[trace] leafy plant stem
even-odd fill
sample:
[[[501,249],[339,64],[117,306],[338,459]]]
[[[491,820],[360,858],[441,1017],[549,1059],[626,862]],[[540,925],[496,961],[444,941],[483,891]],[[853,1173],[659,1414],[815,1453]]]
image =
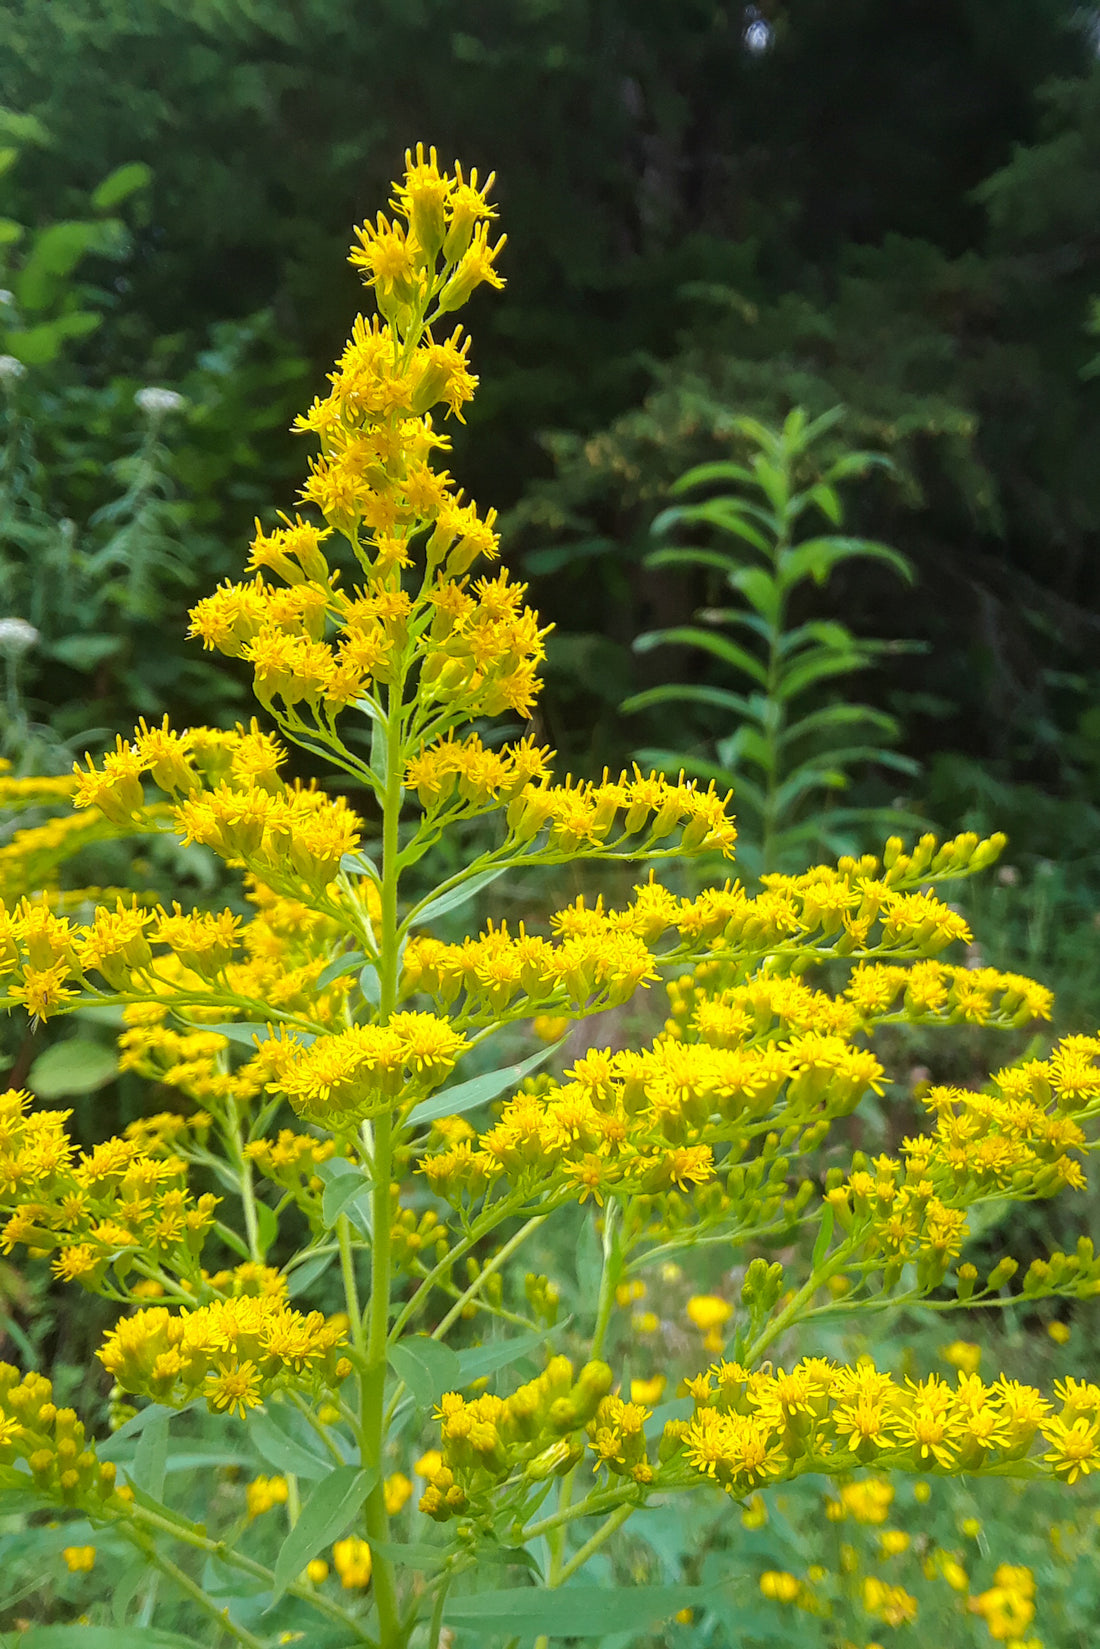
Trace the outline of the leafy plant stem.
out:
[[[586,1563],[591,1556],[624,1524],[636,1508],[631,1501],[618,1506],[591,1537],[559,1570],[556,1576],[547,1583],[552,1587],[563,1584]]]
[[[118,1520],[122,1532],[126,1533],[126,1523],[131,1520],[167,1534],[185,1544],[216,1558],[273,1587],[275,1578],[271,1569],[246,1556],[223,1541],[213,1541],[190,1526],[136,1504],[130,1506]],[[354,1617],[313,1588],[294,1581],[285,1588],[290,1594],[306,1600],[329,1618],[352,1631],[360,1642],[370,1644],[374,1642]]]
[[[773,572],[774,606],[767,622],[767,705],[763,731],[767,764],[763,787],[764,805],[762,821],[761,867],[764,874],[777,870],[777,839],[779,820],[780,765],[782,738],[786,716],[784,704],[779,692],[782,674],[780,649],[783,633],[786,603],[784,586],[778,572],[790,541],[786,509],[782,515],[783,526],[771,549]]]
[[[377,1473],[365,1505],[366,1531],[372,1546],[384,1546],[389,1536],[381,1469],[384,1437],[385,1385],[391,1280],[390,1204],[393,1151],[393,1134],[390,1113],[384,1112],[373,1121],[373,1148],[371,1292],[368,1310],[366,1361],[360,1381],[363,1464]],[[402,800],[402,685],[400,676],[389,690],[387,712],[379,957],[379,1021],[385,1024],[396,1008],[399,959],[398,917],[399,849],[399,822]],[[400,1622],[393,1564],[383,1551],[375,1551],[373,1585],[382,1649],[398,1649],[404,1638]]]
[[[612,1198],[608,1202],[604,1218],[602,1247],[603,1259],[595,1325],[591,1345],[593,1358],[600,1357],[614,1302],[616,1289],[622,1273],[622,1250],[617,1229],[619,1206]]]
[[[173,1583],[216,1623],[222,1632],[249,1649],[264,1649],[263,1641],[246,1628],[231,1620],[227,1607],[223,1609],[177,1564],[158,1551],[153,1540],[142,1536],[138,1530],[123,1526],[126,1535],[153,1567]]]
[[[440,1649],[441,1638],[443,1627],[443,1613],[450,1582],[450,1575],[444,1577],[438,1589],[434,1601],[428,1636],[428,1649]]]
[[[476,1295],[490,1276],[501,1268],[535,1230],[545,1222],[547,1215],[538,1215],[529,1220],[511,1239],[488,1260],[479,1274],[454,1304],[431,1335],[432,1339],[442,1339],[460,1315],[463,1309]]]
[[[239,1118],[235,1106],[231,1104],[226,1107],[226,1124],[232,1148],[233,1158],[238,1171],[241,1197],[244,1215],[247,1245],[253,1262],[260,1263],[263,1257],[260,1242],[258,1220],[251,1164],[244,1152]]]

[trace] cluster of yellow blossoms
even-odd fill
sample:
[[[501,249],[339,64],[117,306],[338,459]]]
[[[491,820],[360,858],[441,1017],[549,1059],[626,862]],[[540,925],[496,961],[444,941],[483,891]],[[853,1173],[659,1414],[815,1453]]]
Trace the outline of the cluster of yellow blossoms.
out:
[[[1055,1383],[1061,1409],[1056,1415],[1038,1390],[1005,1377],[987,1386],[978,1375],[959,1375],[955,1388],[938,1376],[899,1382],[865,1358],[850,1368],[821,1358],[806,1358],[789,1371],[747,1370],[737,1363],[720,1362],[686,1384],[696,1408],[692,1419],[667,1423],[664,1444],[683,1449],[687,1465],[738,1498],[763,1484],[809,1472],[839,1473],[860,1465],[911,1472],[982,1473],[1055,1477],[1071,1484],[1100,1465],[1100,1387],[1071,1378]]]
[[[613,1382],[608,1364],[593,1360],[576,1373],[567,1356],[552,1357],[543,1373],[504,1398],[486,1393],[467,1402],[458,1391],[445,1394],[437,1411],[441,1433],[441,1450],[428,1475],[428,1485],[420,1501],[420,1509],[439,1522],[463,1511],[472,1496],[489,1492],[515,1473],[521,1473],[528,1484],[567,1473],[585,1453],[574,1434],[595,1423]]]
[[[351,1372],[351,1365],[340,1349],[346,1341],[346,1325],[337,1319],[326,1321],[318,1311],[303,1315],[270,1295],[245,1295],[174,1313],[163,1307],[146,1308],[120,1321],[107,1336],[97,1355],[123,1391],[179,1407],[202,1395],[213,1410],[243,1414],[260,1403],[274,1390],[287,1384],[307,1391],[332,1390]]]
[[[1060,1412],[1036,1389],[1004,1377],[988,1386],[976,1375],[959,1375],[955,1387],[938,1376],[900,1382],[865,1358],[852,1367],[807,1357],[788,1372],[721,1361],[684,1385],[695,1406],[690,1420],[670,1420],[654,1434],[651,1409],[609,1391],[613,1376],[605,1363],[589,1363],[575,1380],[569,1359],[556,1357],[543,1375],[506,1397],[445,1395],[438,1410],[442,1453],[420,1506],[440,1521],[465,1510],[474,1498],[490,1496],[504,1485],[568,1471],[583,1457],[585,1431],[593,1469],[644,1487],[681,1488],[702,1476],[742,1501],[757,1490],[810,1472],[841,1477],[860,1467],[916,1473],[1046,1476],[1072,1484],[1100,1466],[1100,1386],[1069,1378],[1055,1383]],[[847,1495],[867,1496],[867,1485],[842,1488],[835,1515],[845,1515]],[[888,1501],[856,1512],[862,1520],[882,1521]]]
[[[111,1139],[78,1154],[64,1127],[70,1112],[33,1111],[31,1095],[18,1089],[0,1093],[0,1211],[7,1214],[1,1241],[5,1253],[21,1242],[38,1256],[51,1256],[55,1275],[93,1289],[103,1284],[110,1267],[123,1272],[136,1261],[143,1267],[165,1265],[185,1275],[198,1276],[197,1257],[213,1221],[218,1198],[208,1193],[194,1199],[187,1186],[187,1164],[177,1157],[146,1155],[133,1140]]]

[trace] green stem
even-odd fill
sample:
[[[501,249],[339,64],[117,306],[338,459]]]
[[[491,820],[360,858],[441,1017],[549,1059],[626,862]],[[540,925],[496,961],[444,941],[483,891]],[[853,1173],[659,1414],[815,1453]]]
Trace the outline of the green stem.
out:
[[[445,1576],[439,1587],[434,1601],[428,1636],[428,1649],[440,1649],[440,1644],[443,1625],[443,1613],[450,1581],[450,1576]]]
[[[636,1508],[633,1503],[627,1502],[616,1508],[593,1535],[558,1572],[556,1579],[549,1584],[553,1585],[562,1585],[582,1566],[629,1517]]]
[[[621,1211],[617,1202],[612,1198],[607,1205],[604,1218],[603,1241],[603,1259],[595,1325],[591,1343],[590,1355],[593,1360],[600,1357],[615,1301],[616,1291],[622,1272],[622,1251],[616,1228]]]
[[[144,1538],[135,1530],[125,1530],[128,1537],[143,1554],[149,1563],[174,1583],[201,1611],[212,1619],[221,1630],[248,1649],[265,1649],[264,1642],[244,1627],[232,1621],[227,1608],[220,1608],[208,1594],[178,1565],[158,1551],[153,1540]]]
[[[852,1244],[845,1242],[815,1270],[807,1281],[777,1316],[772,1319],[742,1355],[741,1360],[750,1367],[756,1363],[763,1351],[779,1337],[802,1313],[802,1309],[822,1285],[833,1275],[844,1269],[850,1255]]]
[[[454,1263],[473,1248],[491,1231],[513,1212],[513,1200],[517,1205],[523,1201],[523,1197],[505,1199],[475,1222],[467,1236],[450,1248],[444,1258],[438,1262],[421,1282],[409,1300],[399,1311],[390,1333],[391,1344],[396,1342],[411,1319],[422,1307],[435,1284],[452,1268]]]
[[[779,821],[779,791],[782,780],[782,737],[785,720],[785,705],[779,694],[782,674],[781,644],[784,632],[785,604],[780,576],[781,559],[789,546],[789,535],[785,524],[772,547],[772,579],[776,601],[775,611],[768,627],[767,678],[765,689],[766,708],[763,732],[766,749],[767,768],[764,778],[764,808],[762,820],[761,869],[764,874],[776,871],[776,843]]]
[[[245,1223],[246,1238],[251,1258],[256,1263],[262,1263],[263,1256],[259,1236],[259,1228],[251,1162],[245,1154],[239,1117],[234,1103],[231,1099],[226,1108],[226,1130],[232,1149],[232,1158],[238,1173]]]
[[[431,1338],[441,1340],[460,1315],[463,1309],[476,1295],[489,1277],[500,1269],[529,1236],[545,1222],[547,1215],[537,1215],[528,1220],[522,1228],[488,1260],[478,1275],[459,1298],[432,1333]]]
[[[364,1360],[367,1355],[367,1343],[364,1328],[363,1312],[360,1303],[351,1236],[350,1223],[346,1214],[339,1214],[337,1222],[337,1235],[346,1307],[349,1318],[353,1346]]]
[[[391,1281],[391,1212],[390,1189],[393,1165],[393,1125],[391,1115],[384,1111],[374,1120],[372,1160],[371,1292],[367,1309],[365,1361],[360,1378],[360,1423],[363,1465],[377,1474],[365,1506],[366,1533],[372,1546],[385,1546],[389,1533],[382,1474],[385,1420],[385,1378],[388,1346]],[[403,726],[400,677],[388,692],[379,933],[379,1022],[385,1024],[396,1008],[399,965],[398,946],[399,822],[402,800]],[[382,1649],[399,1649],[406,1637],[401,1625],[393,1562],[379,1550],[374,1557],[373,1589]]]
[[[225,1541],[213,1541],[190,1526],[161,1515],[134,1503],[115,1521],[125,1535],[127,1522],[132,1521],[169,1535],[183,1543],[218,1559],[261,1581],[270,1588],[274,1588],[274,1575],[272,1570],[227,1545]],[[287,1585],[286,1592],[310,1603],[323,1614],[355,1634],[358,1640],[369,1645],[375,1644],[355,1618],[310,1587],[295,1581]]]

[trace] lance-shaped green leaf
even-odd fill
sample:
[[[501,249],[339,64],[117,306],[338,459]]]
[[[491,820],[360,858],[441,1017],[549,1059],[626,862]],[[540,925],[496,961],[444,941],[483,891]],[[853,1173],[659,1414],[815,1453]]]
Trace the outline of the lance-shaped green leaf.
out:
[[[255,1411],[249,1415],[248,1437],[263,1461],[277,1473],[290,1473],[311,1481],[326,1477],[333,1469],[332,1457],[316,1452],[321,1446],[314,1437],[308,1442],[294,1433],[292,1414],[284,1405],[269,1401],[264,1409]]]
[[[406,921],[407,926],[422,925],[438,918],[465,903],[483,888],[489,885],[501,876],[507,867],[501,866],[487,869],[466,878],[442,892],[428,897],[411,911]]]
[[[128,1626],[86,1626],[75,1624],[32,1627],[7,1641],[21,1649],[195,1649],[195,1639],[150,1627]]]
[[[681,1608],[704,1606],[715,1599],[714,1589],[686,1585],[618,1587],[609,1588],[577,1585],[554,1590],[535,1587],[522,1587],[451,1598],[444,1607],[444,1620],[450,1625],[487,1631],[507,1629],[510,1635],[597,1638],[614,1632],[643,1631],[670,1621]]]
[[[336,1467],[319,1482],[303,1505],[299,1518],[283,1543],[275,1562],[272,1603],[276,1602],[317,1553],[343,1535],[358,1515],[378,1474],[353,1466]]]
[[[322,990],[337,979],[350,972],[362,969],[368,959],[364,953],[359,951],[353,951],[339,956],[329,963],[318,977],[316,983],[316,989]]]
[[[695,646],[749,675],[762,686],[767,686],[767,672],[765,666],[748,651],[726,637],[694,626],[680,626],[652,632],[637,637],[633,645],[635,651],[644,653],[667,644]]]
[[[423,1124],[445,1116],[460,1115],[495,1098],[510,1087],[515,1087],[549,1058],[567,1040],[564,1036],[519,1063],[501,1067],[470,1080],[445,1089],[415,1107],[408,1118],[411,1123]]]

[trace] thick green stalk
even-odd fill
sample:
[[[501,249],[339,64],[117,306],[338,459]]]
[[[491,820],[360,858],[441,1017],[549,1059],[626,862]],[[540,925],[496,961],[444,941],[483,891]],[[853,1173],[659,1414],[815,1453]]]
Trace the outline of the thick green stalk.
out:
[[[617,1216],[620,1212],[618,1203],[613,1199],[608,1202],[604,1216],[603,1243],[603,1259],[596,1317],[590,1348],[592,1360],[600,1357],[615,1301],[616,1291],[622,1275],[622,1253],[620,1237],[616,1229]]]
[[[390,1197],[393,1157],[393,1123],[388,1111],[374,1119],[371,1248],[371,1291],[366,1314],[366,1359],[360,1382],[360,1423],[364,1466],[378,1473],[365,1507],[366,1532],[372,1546],[386,1544],[389,1534],[383,1482],[385,1384],[391,1284]],[[396,1008],[399,966],[398,948],[399,822],[402,798],[403,726],[401,681],[389,688],[386,734],[386,770],[383,799],[383,835],[379,948],[379,1020],[384,1024]],[[399,1649],[405,1635],[400,1623],[393,1563],[379,1551],[374,1554],[373,1585],[382,1649]]]

